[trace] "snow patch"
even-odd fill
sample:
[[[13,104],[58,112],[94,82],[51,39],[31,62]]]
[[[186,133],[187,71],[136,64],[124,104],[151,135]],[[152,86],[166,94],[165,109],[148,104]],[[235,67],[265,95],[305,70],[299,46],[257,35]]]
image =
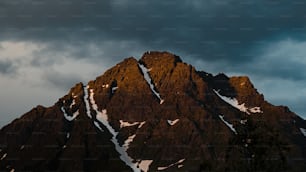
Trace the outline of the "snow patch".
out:
[[[179,165],[185,161],[185,159],[182,159],[178,161],[165,167],[158,167],[157,170],[160,171],[165,170],[173,166],[178,165],[178,169],[179,167],[180,169]]]
[[[139,128],[143,127],[141,126],[144,125],[145,121],[141,122],[134,122],[132,123],[121,120],[119,120],[120,124],[120,128],[128,127],[132,126],[139,125],[138,128]]]
[[[160,102],[160,104],[163,104],[164,100],[162,99],[160,95],[155,89],[155,87],[152,83],[152,79],[150,77],[148,72],[150,71],[142,64],[139,64],[139,66],[142,71],[144,78],[149,85],[152,92],[159,98]]]
[[[63,112],[65,119],[69,121],[73,121],[79,114],[79,111],[76,111],[74,114],[73,112],[73,116],[69,116],[66,112],[64,108],[65,107],[61,107],[61,111]]]
[[[139,166],[140,170],[144,172],[148,172],[149,168],[149,167],[153,161],[154,160],[140,160],[142,161],[138,162],[137,166]]]
[[[5,153],[1,158],[0,160],[2,160],[7,157],[7,153]]]
[[[250,115],[252,113],[263,113],[263,111],[261,111],[260,107],[256,107],[248,108],[245,106],[245,103],[239,104],[238,100],[235,98],[225,97],[227,96],[223,96],[218,92],[220,91],[213,90],[221,99],[232,106],[236,108],[242,112],[244,112]]]
[[[247,123],[247,119],[243,119],[239,121],[241,122],[240,123],[243,125],[245,125]]]
[[[238,109],[243,112],[245,112],[249,114],[250,113],[246,110],[249,108],[246,108],[244,103],[239,105],[238,101],[236,100],[238,99],[232,98],[228,98],[230,97],[222,96],[221,93],[220,95],[218,91],[214,90],[214,91],[221,99],[229,104],[234,107]]]
[[[143,123],[142,121],[138,127],[138,129],[142,127],[146,122],[144,120]]]
[[[92,105],[93,110],[95,110],[97,115],[96,118],[99,121],[105,126],[112,136],[112,137],[111,141],[114,143],[116,151],[120,154],[120,159],[128,166],[133,169],[134,172],[140,172],[140,170],[134,162],[133,164],[133,159],[128,155],[124,147],[119,145],[119,143],[117,139],[118,132],[116,132],[114,128],[110,125],[108,121],[107,110],[105,109],[102,110],[102,112],[98,111],[98,107],[95,102],[94,97],[94,93],[92,89],[90,91],[90,102]]]
[[[20,148],[20,150],[23,150],[25,146],[23,144]]]
[[[137,125],[140,123],[138,122],[133,122],[133,123],[122,121],[124,120],[119,120],[120,124],[120,128],[128,127]]]
[[[301,133],[306,137],[306,129],[302,128],[300,128]]]
[[[172,126],[179,122],[179,119],[174,119],[176,120],[167,120],[167,123]]]
[[[90,111],[90,105],[88,99],[88,90],[89,86],[87,85],[88,86],[84,87],[84,100],[86,107],[86,112],[88,117],[91,118],[92,118]]]
[[[67,139],[70,138],[70,133],[67,133],[66,136]]]
[[[130,144],[134,139],[136,136],[136,134],[135,134],[131,136],[129,136],[127,140],[126,139],[123,145],[122,145],[126,152],[128,149]]]
[[[103,120],[106,120],[107,122],[108,118],[108,117],[106,113],[107,113],[105,108],[104,110],[103,108],[102,113],[98,111],[98,107],[96,103],[95,104],[94,95],[93,89],[90,89],[90,96],[89,94],[90,103],[92,104],[92,108],[97,112],[97,119],[99,118]]]
[[[100,122],[104,120],[104,121],[108,121],[107,110],[105,109],[103,109],[102,112],[101,112],[97,113],[97,116],[96,117]],[[95,107],[94,110],[96,110],[98,112],[98,111]]]
[[[10,172],[15,172],[15,169],[11,169]]]
[[[219,118],[232,130],[236,135],[237,133],[235,129],[232,124],[231,124],[228,122],[224,120],[224,116],[220,115],[219,114]]]
[[[178,164],[178,168],[181,168],[185,165],[180,164],[179,166]]]
[[[74,98],[71,105],[70,106],[70,110],[73,106],[73,105],[77,104],[76,103]]]
[[[112,94],[119,88],[117,87],[112,87]]]

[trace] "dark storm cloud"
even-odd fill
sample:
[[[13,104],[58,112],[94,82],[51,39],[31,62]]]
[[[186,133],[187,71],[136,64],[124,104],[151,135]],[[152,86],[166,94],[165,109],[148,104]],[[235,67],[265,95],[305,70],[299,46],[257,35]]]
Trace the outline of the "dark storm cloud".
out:
[[[76,42],[100,41],[104,42],[125,40],[134,41],[151,49],[164,49],[193,55],[193,59],[202,59],[211,61],[223,59],[230,64],[247,62],[255,57],[249,55],[247,50],[258,44],[275,38],[282,34],[292,32],[296,34],[303,32],[305,11],[306,4],[288,0],[274,1],[268,1],[260,0],[255,2],[239,0],[219,1],[208,0],[204,1],[195,0],[169,1],[138,1],[134,2],[128,1],[84,1],[80,0],[74,1],[53,1],[49,0],[35,1],[26,0],[13,2],[7,0],[2,2],[1,17],[0,21],[4,37],[18,37],[22,39],[35,39],[39,41],[63,41],[67,43]]]
[[[94,1],[72,0],[31,0],[18,0],[12,1],[8,0],[4,0],[1,3],[0,11],[1,9],[1,23],[4,23],[8,27],[12,29],[18,29],[22,28],[31,29],[37,29],[46,27],[51,28],[71,27],[81,26],[87,22],[94,23],[94,20],[98,15],[106,13],[109,14],[110,5],[108,1],[100,1],[96,0]]]

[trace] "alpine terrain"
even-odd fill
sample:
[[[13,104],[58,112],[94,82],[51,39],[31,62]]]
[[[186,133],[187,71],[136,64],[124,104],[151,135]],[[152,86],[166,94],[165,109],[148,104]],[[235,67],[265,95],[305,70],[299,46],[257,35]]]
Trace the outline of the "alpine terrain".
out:
[[[0,131],[0,171],[133,171],[137,172],[158,171],[250,171],[293,171],[300,172],[306,170],[306,121],[291,111],[285,106],[275,106],[266,101],[263,95],[256,90],[248,77],[244,76],[234,77],[229,77],[224,74],[213,75],[202,71],[198,71],[192,66],[183,62],[180,57],[166,52],[147,52],[138,60],[132,57],[125,59],[88,84],[78,83],[66,95],[61,98],[51,107],[38,106],[4,127]]]

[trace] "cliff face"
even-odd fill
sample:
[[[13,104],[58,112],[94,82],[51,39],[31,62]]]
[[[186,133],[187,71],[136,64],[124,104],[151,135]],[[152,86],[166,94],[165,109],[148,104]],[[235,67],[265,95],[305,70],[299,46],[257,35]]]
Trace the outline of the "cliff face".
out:
[[[61,98],[51,107],[38,106],[0,130],[0,170],[33,171],[178,171],[300,171],[305,168],[306,160],[306,122],[287,108],[274,106],[264,100],[263,95],[259,94],[248,77],[229,77],[224,74],[214,75],[201,71],[197,71],[194,67],[183,62],[178,56],[165,52],[146,52],[141,59],[127,58],[86,85],[80,83],[74,86],[67,95]]]

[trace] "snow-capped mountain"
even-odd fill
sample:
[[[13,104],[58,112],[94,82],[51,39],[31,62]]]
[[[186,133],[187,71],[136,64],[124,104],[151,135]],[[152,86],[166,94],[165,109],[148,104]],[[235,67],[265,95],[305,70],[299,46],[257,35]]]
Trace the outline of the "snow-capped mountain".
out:
[[[284,106],[275,106],[264,100],[264,96],[258,93],[250,81],[248,77],[228,77],[224,74],[214,75],[201,71],[197,71],[194,67],[183,62],[178,56],[165,52],[146,52],[139,61],[131,57],[124,60],[87,84],[78,83],[63,97],[51,107],[38,106],[1,129],[0,134],[0,171],[137,171],[276,171],[303,171],[306,166],[306,121],[301,118]]]

